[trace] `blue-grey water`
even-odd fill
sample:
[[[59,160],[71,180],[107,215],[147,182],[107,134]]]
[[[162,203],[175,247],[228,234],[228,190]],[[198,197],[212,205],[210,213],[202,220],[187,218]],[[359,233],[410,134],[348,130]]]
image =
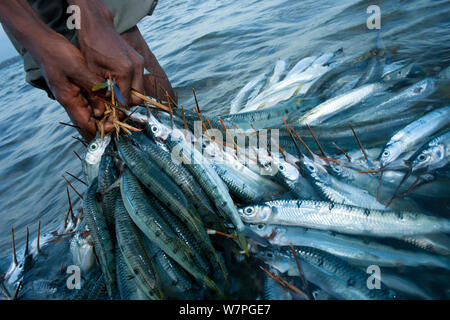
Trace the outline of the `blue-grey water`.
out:
[[[212,114],[227,113],[233,97],[247,82],[258,74],[271,71],[277,59],[286,59],[290,68],[303,57],[322,52],[332,52],[342,47],[347,56],[358,56],[374,48],[378,32],[384,45],[398,60],[411,58],[418,62],[425,71],[442,69],[450,64],[450,1],[409,1],[305,0],[240,0],[181,0],[173,1],[161,0],[152,17],[148,17],[139,23],[139,27],[150,47],[161,63],[178,93],[179,101],[188,107],[193,105],[192,88],[196,89],[201,109]],[[61,224],[68,207],[65,184],[60,175],[67,171],[80,176],[82,167],[72,151],[82,152],[82,145],[70,137],[77,134],[76,130],[57,124],[69,120],[63,108],[56,102],[48,99],[45,93],[26,84],[22,63],[19,61],[0,69],[0,273],[6,270],[11,261],[11,225],[15,230],[16,245],[23,247],[27,226],[35,238],[38,220],[42,221],[42,233],[51,232]],[[381,9],[381,30],[369,30],[366,25],[367,7],[376,3]],[[75,207],[81,205],[73,191],[72,198]],[[73,182],[80,191],[85,190],[81,184]],[[55,264],[60,264],[65,259],[63,254]]]

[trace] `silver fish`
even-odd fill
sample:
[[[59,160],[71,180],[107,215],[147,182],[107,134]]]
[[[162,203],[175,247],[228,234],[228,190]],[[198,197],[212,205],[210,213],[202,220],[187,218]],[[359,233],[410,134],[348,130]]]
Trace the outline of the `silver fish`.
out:
[[[384,167],[399,158],[404,153],[424,143],[429,136],[437,132],[450,123],[450,106],[447,106],[428,113],[424,116],[414,121],[398,132],[390,139],[381,155],[380,159],[382,167]]]
[[[337,113],[347,109],[366,99],[371,96],[384,90],[384,85],[377,83],[372,84],[368,84],[350,91],[341,95],[328,100],[320,104],[302,116],[293,123],[298,124],[303,124],[307,123],[311,125],[319,125]]]
[[[257,234],[268,239],[272,245],[283,246],[288,246],[291,244],[295,246],[305,246],[319,249],[340,257],[351,263],[367,267],[372,264],[389,267],[408,266],[427,266],[444,268],[450,271],[450,259],[420,252],[409,251],[389,246],[373,240],[369,240],[336,233],[299,227],[279,226],[266,224],[259,224],[250,226]]]
[[[247,206],[238,210],[243,222],[254,224],[260,223],[293,226],[298,226],[358,235],[367,235],[379,237],[392,237],[397,238],[409,235],[421,235],[425,234],[450,231],[450,220],[429,216],[417,212],[397,211],[386,211],[363,208],[324,201],[298,200],[278,200],[259,205]]]
[[[83,163],[82,161],[83,170],[85,174],[88,184],[89,184],[98,176],[100,163],[102,157],[107,147],[111,141],[111,135],[106,135],[102,141],[99,135],[88,145],[85,155]]]

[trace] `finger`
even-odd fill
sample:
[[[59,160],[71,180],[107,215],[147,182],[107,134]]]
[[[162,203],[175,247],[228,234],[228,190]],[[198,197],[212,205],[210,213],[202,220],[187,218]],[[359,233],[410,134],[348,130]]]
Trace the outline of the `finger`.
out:
[[[102,101],[97,97],[93,95],[89,95],[88,98],[88,102],[91,106],[92,107],[94,116],[98,118],[103,116],[104,113],[106,108],[104,102]]]
[[[144,77],[144,81],[145,95],[158,99],[157,91],[156,80],[154,76],[150,75],[145,75]]]
[[[139,74],[135,74],[135,75],[133,79],[132,85],[131,87],[135,90],[140,93],[144,93],[144,86],[143,73]],[[135,95],[131,95],[131,105],[138,105],[142,103],[142,99]]]
[[[116,83],[127,105],[131,104],[130,103],[130,93],[131,81],[132,77],[129,73],[128,75],[122,75],[115,77],[116,81]]]
[[[121,67],[117,68],[118,72],[112,73],[112,76],[122,95],[126,103],[129,104],[130,102],[130,90],[133,77],[134,73],[133,64],[131,61],[132,60],[128,60],[123,62]]]
[[[70,77],[73,82],[78,86],[84,89],[88,92],[91,93],[94,86],[100,83],[105,81],[105,79],[91,71],[85,63],[80,62],[73,72],[70,73]]]
[[[57,97],[57,100],[62,104],[69,116],[74,125],[80,127],[79,131],[82,136],[88,141],[95,137],[96,131],[95,120],[93,117],[93,112],[91,107],[88,102],[81,94],[79,88],[69,83],[67,83],[64,89],[57,90],[55,97]],[[64,97],[60,96],[64,93]]]
[[[135,50],[130,48],[130,50],[135,58],[133,59],[135,60],[134,64],[135,68],[134,69],[134,73],[131,85],[131,89],[132,88],[140,93],[144,93],[144,60]],[[142,99],[134,95],[131,95],[131,104],[133,105],[137,105],[141,103],[142,103]]]

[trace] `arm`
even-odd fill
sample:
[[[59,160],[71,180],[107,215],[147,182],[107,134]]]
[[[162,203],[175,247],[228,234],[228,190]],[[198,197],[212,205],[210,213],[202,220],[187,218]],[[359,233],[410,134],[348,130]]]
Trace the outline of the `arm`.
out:
[[[0,21],[4,23],[14,36],[30,53],[39,65],[54,96],[65,108],[73,123],[81,127],[80,133],[89,140],[96,133],[95,116],[100,117],[104,111],[104,104],[92,95],[91,88],[96,84],[104,80],[110,72],[124,96],[127,103],[136,104],[141,100],[130,96],[130,86],[143,93],[143,59],[117,33],[114,28],[112,15],[100,0],[69,0],[70,4],[78,5],[81,10],[81,28],[78,32],[80,51],[62,36],[45,25],[25,0],[0,0]],[[114,126],[110,123],[106,123],[105,130],[110,131]],[[85,89],[89,96],[85,98],[81,93],[81,88]]]
[[[10,31],[17,40],[27,49],[38,64],[43,72],[48,85],[55,97],[63,106],[74,124],[81,127],[80,133],[89,140],[96,131],[95,122],[92,109],[85,97],[81,93],[81,87],[89,91],[91,87],[103,79],[90,71],[80,51],[62,36],[51,29],[42,22],[26,0],[0,0],[0,20]]]

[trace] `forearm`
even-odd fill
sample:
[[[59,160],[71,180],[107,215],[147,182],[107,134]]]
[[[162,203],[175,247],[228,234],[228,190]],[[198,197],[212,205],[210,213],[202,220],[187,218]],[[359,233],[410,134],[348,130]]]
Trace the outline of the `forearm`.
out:
[[[42,47],[43,39],[49,38],[58,36],[56,35],[58,34],[42,22],[39,17],[26,0],[0,0],[0,20],[12,34],[32,55],[39,62],[40,51]]]

